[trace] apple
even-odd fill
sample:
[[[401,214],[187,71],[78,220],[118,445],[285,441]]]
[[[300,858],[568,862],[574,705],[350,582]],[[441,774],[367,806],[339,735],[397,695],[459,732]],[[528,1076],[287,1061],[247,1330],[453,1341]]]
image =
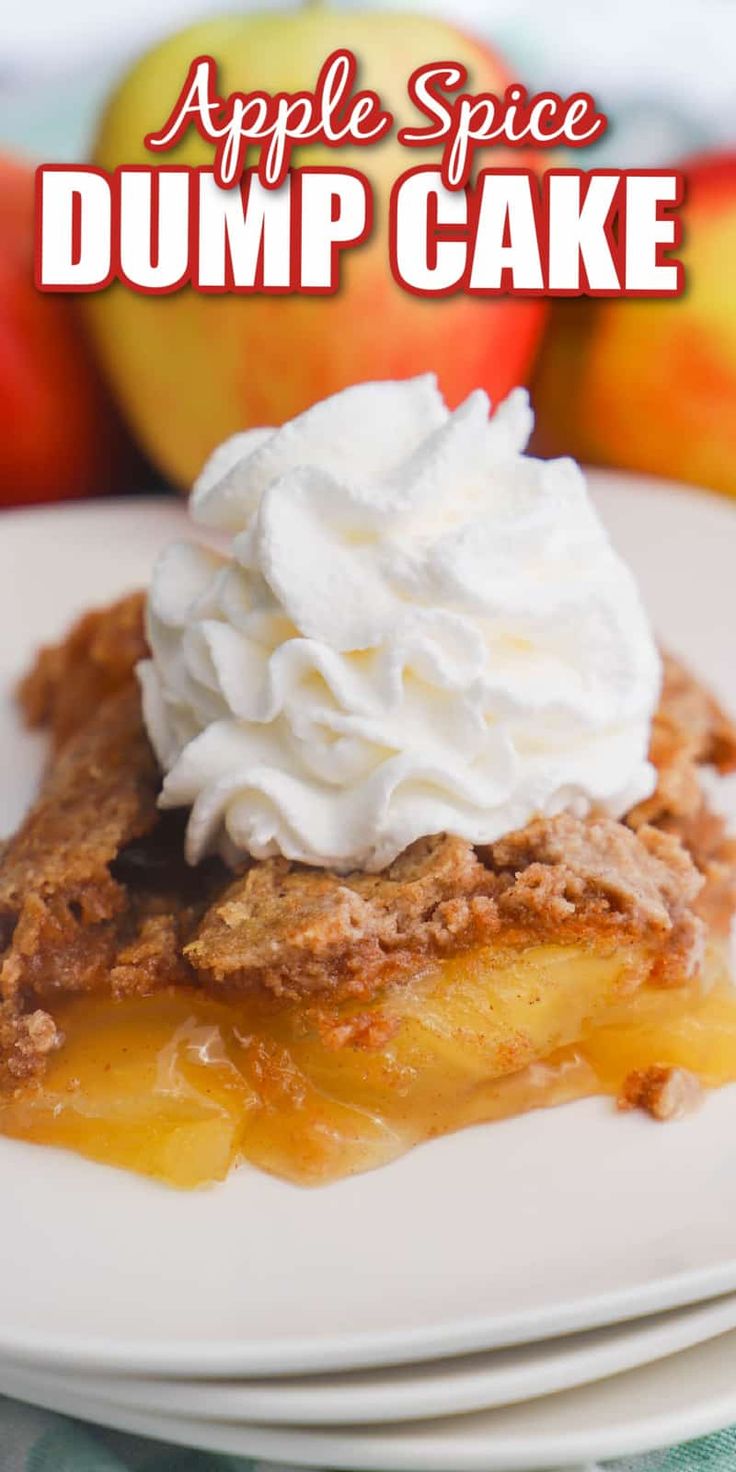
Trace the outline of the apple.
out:
[[[70,296],[43,295],[35,289],[33,277],[34,233],[34,170],[28,164],[0,155],[0,505],[79,497],[129,487],[134,455],[92,356],[77,305]]]
[[[138,295],[119,283],[84,300],[106,370],[145,449],[168,477],[187,487],[214,445],[240,429],[284,422],[314,401],[357,381],[436,371],[448,401],[454,405],[479,384],[496,400],[528,376],[546,313],[539,299],[419,298],[401,289],[390,275],[386,220],[389,187],[408,168],[437,157],[427,148],[420,159],[395,141],[399,125],[427,121],[416,112],[407,95],[407,79],[420,64],[435,60],[457,60],[469,67],[468,89],[502,92],[511,78],[496,54],[438,19],[394,13],[348,13],[308,7],[295,13],[253,14],[205,21],[169,38],[139,61],[110,101],[101,124],[94,161],[108,171],[123,163],[213,165],[212,148],[191,131],[165,156],[147,151],[143,137],[161,127],[172,110],[193,57],[208,54],[218,60],[219,93],[311,89],[328,54],[349,47],[359,59],[358,86],[373,88],[396,117],[396,130],[372,148],[311,146],[295,152],[292,162],[365,171],[373,184],[377,223],[371,240],[343,256],[341,285],[335,296],[206,295],[187,287],[166,296]]]
[[[570,453],[587,462],[648,472],[736,494],[736,153],[697,157],[684,165],[686,195],[683,210],[684,239],[678,254],[686,266],[685,294],[676,299],[564,301],[555,304],[536,376],[537,433],[535,445],[543,454]]]

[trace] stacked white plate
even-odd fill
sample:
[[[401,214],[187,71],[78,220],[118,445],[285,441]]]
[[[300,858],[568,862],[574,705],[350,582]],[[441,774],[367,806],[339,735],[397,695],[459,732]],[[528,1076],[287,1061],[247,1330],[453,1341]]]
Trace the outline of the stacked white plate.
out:
[[[310,1466],[452,1472],[558,1467],[675,1442],[736,1419],[736,1090],[726,1088],[683,1122],[665,1128],[637,1115],[618,1116],[607,1101],[593,1100],[440,1139],[382,1170],[306,1192],[246,1168],[217,1188],[184,1195],[61,1152],[0,1140],[2,1288],[0,1391],[110,1425],[191,1445]],[[181,508],[169,502],[130,502],[5,515],[0,528],[0,834],[14,826],[37,780],[43,749],[18,727],[9,694],[16,671],[39,641],[53,637],[76,611],[144,581],[159,545],[185,530]],[[649,482],[596,475],[596,495],[617,542],[637,572],[660,634],[736,706],[734,650],[736,515],[728,503]]]

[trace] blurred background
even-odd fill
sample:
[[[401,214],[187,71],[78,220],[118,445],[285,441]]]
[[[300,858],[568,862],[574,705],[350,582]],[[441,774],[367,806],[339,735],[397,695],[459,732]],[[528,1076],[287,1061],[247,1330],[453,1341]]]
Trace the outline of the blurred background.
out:
[[[451,403],[479,382],[497,398],[517,381],[532,386],[538,415],[536,446],[542,454],[568,452],[590,463],[642,470],[736,494],[736,5],[733,0],[617,0],[616,6],[593,6],[589,0],[442,0],[397,10],[382,4],[315,7],[224,5],[205,0],[65,0],[30,0],[5,9],[0,34],[0,505],[188,485],[213,444],[240,427],[281,420],[349,381],[436,369]],[[320,62],[335,45],[352,45],[364,64],[362,80],[391,101],[415,63],[450,55],[467,59],[475,89],[501,90],[513,78],[534,89],[591,90],[611,123],[601,143],[572,160],[578,167],[681,165],[688,179],[683,250],[689,286],[677,301],[417,301],[393,285],[381,238],[351,258],[337,298],[206,298],[186,290],[168,298],[140,298],[118,286],[84,300],[38,295],[32,283],[32,168],[40,161],[152,162],[140,143],[145,130],[163,122],[191,56],[206,49],[216,56],[228,88],[311,86]],[[378,196],[411,160],[391,145],[376,165]],[[208,162],[210,156],[186,144],[181,159]],[[192,41],[176,33],[199,22]]]

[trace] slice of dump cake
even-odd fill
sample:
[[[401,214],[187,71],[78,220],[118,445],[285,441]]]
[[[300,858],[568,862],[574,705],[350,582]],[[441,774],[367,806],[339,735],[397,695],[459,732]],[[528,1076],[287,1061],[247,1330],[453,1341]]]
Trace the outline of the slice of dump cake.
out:
[[[736,900],[736,846],[707,805],[697,775],[701,763],[736,769],[736,731],[710,696],[670,659],[651,745],[659,783],[644,812],[635,809],[624,822],[559,814],[481,849],[449,836],[419,841],[382,873],[338,875],[277,859],[250,861],[236,877],[216,858],[193,869],[183,861],[183,816],[157,810],[160,775],[143,727],[134,667],[143,639],[143,596],[86,618],[62,645],[43,652],[20,690],[27,718],[58,732],[41,796],[0,861],[2,1130],[65,1145],[184,1184],[220,1177],[241,1157],[298,1180],[316,1182],[382,1162],[426,1137],[469,1123],[602,1090],[633,1099],[633,1071],[686,1069],[710,1085],[736,1075],[736,1015],[725,970],[725,939]],[[636,1101],[663,1108],[650,1083]],[[80,691],[73,714],[67,701],[70,682]]]
[[[400,401],[392,430],[402,443],[402,475],[382,462],[355,480],[348,457],[323,450],[332,410],[321,405],[286,430],[238,438],[205,473],[193,499],[201,518],[235,534],[233,558],[187,545],[164,557],[151,591],[85,616],[62,643],[42,651],[19,691],[28,724],[49,729],[52,752],[39,799],[0,857],[0,1132],[70,1147],[186,1186],[220,1177],[243,1158],[299,1182],[316,1183],[385,1162],[419,1141],[464,1125],[600,1092],[664,1118],[690,1105],[698,1088],[736,1079],[736,1008],[727,966],[727,938],[736,901],[736,845],[706,800],[701,770],[736,771],[736,729],[714,699],[674,658],[658,659],[633,589],[568,471],[540,470],[520,452],[523,403],[490,421],[495,438],[488,442],[477,403],[450,416],[425,385]],[[352,403],[353,443],[369,458],[371,384]],[[461,507],[442,501],[441,476],[464,487]],[[488,589],[468,529],[478,520]],[[315,495],[332,535],[331,551],[313,517]],[[424,831],[436,814],[449,816],[443,832]],[[575,620],[588,607],[591,627],[579,633]],[[357,556],[346,583],[341,558]]]

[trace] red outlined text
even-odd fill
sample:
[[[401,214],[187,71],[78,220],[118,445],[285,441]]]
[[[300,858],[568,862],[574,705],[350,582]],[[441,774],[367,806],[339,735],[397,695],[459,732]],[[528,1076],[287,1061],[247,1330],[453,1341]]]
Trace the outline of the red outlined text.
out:
[[[339,287],[342,251],[361,245],[370,235],[373,222],[372,192],[368,181],[354,169],[334,170],[320,167],[291,170],[278,190],[265,188],[255,170],[247,171],[238,186],[223,191],[210,168],[128,166],[109,174],[90,167],[45,164],[36,171],[36,286],[42,291],[86,293],[101,290],[116,279],[138,293],[158,295],[174,292],[187,284],[202,292],[333,294]]]
[[[524,87],[516,83],[509,86],[502,97],[491,93],[470,94],[464,91],[454,98],[447,97],[468,83],[467,69],[459,63],[448,61],[422,66],[408,80],[409,94],[416,107],[432,121],[424,128],[406,127],[399,130],[398,142],[406,147],[434,147],[443,143],[441,171],[443,181],[448,188],[463,188],[471,178],[477,148],[492,146],[548,148],[561,145],[571,148],[587,147],[601,137],[607,126],[607,117],[597,112],[595,102],[590,94],[582,92],[563,98],[555,92],[541,92],[530,97]]]
[[[293,167],[293,150],[315,142],[333,148],[379,144],[395,124],[376,92],[358,89],[356,56],[346,49],[331,52],[319,70],[313,91],[218,93],[217,64],[209,55],[194,58],[167,122],[144,140],[152,152],[173,149],[191,129],[212,146],[212,166],[191,167],[174,163],[122,166],[109,174],[89,166],[43,165],[36,175],[36,283],[41,291],[92,292],[118,281],[136,293],[166,294],[188,287],[201,292],[330,294],[339,289],[344,252],[357,248],[371,236],[375,204],[367,175],[352,168]],[[434,161],[407,170],[394,184],[378,225],[387,229],[390,273],[401,288],[416,295],[677,296],[684,290],[684,269],[674,255],[679,243],[683,179],[675,171],[479,168],[484,149],[524,149],[520,164],[528,165],[531,149],[582,148],[599,138],[608,124],[590,94],[529,93],[516,82],[501,95],[467,91],[468,72],[452,60],[427,63],[414,71],[407,81],[408,95],[424,121],[398,130],[398,144],[408,149],[432,149]]]
[[[369,182],[358,171],[321,168],[291,170],[278,190],[265,188],[256,170],[248,170],[238,186],[223,191],[210,168],[129,166],[108,175],[94,168],[47,165],[37,171],[36,283],[41,291],[84,292],[102,290],[114,279],[144,294],[166,294],[188,285],[201,292],[332,294],[339,288],[342,254],[367,240],[373,227],[373,199]],[[453,294],[575,296],[678,296],[684,288],[683,266],[671,255],[681,241],[677,207],[683,199],[683,179],[677,172],[551,169],[540,178],[531,170],[486,170],[466,190],[448,190],[436,165],[411,169],[394,184],[389,205],[389,263],[395,281],[410,293],[431,297]]]
[[[293,147],[318,142],[331,147],[372,145],[384,138],[394,125],[393,115],[383,108],[378,94],[370,90],[355,91],[358,67],[354,53],[346,48],[332,52],[321,67],[313,90],[272,94],[259,90],[219,95],[216,60],[210,55],[197,56],[191,63],[178,96],[163,127],[146,135],[145,142],[150,151],[174,148],[191,128],[214,148],[214,177],[224,187],[229,187],[242,175],[252,149],[258,149],[257,170],[266,187],[279,187],[290,166]],[[397,136],[402,147],[441,147],[442,179],[449,188],[463,187],[471,177],[476,149],[492,146],[549,148],[558,145],[574,148],[585,147],[600,138],[608,123],[590,94],[579,91],[566,98],[547,90],[530,96],[520,83],[511,84],[503,94],[459,92],[468,82],[467,68],[455,61],[438,61],[419,66],[408,79],[407,90],[413,105],[430,120],[427,127],[402,127]]]
[[[293,93],[233,92],[225,99],[217,92],[217,63],[212,56],[199,56],[192,61],[176,103],[162,128],[147,135],[144,141],[149,150],[167,150],[175,146],[192,126],[203,140],[214,146],[214,176],[221,187],[230,187],[242,174],[251,148],[260,148],[257,167],[263,185],[278,189],[289,170],[293,146],[319,142],[330,147],[372,145],[387,135],[393,125],[393,116],[382,109],[378,94],[369,90],[353,93],[358,65],[352,51],[333,51],[321,68],[313,90]]]
[[[684,267],[669,254],[680,244],[681,226],[675,211],[684,197],[683,177],[675,171],[550,169],[540,178],[529,170],[484,170],[474,186],[461,191],[447,189],[438,167],[429,165],[407,171],[394,185],[390,201],[389,224],[390,269],[397,284],[417,296],[438,297],[460,292],[480,295],[668,297],[680,295],[684,288]]]

